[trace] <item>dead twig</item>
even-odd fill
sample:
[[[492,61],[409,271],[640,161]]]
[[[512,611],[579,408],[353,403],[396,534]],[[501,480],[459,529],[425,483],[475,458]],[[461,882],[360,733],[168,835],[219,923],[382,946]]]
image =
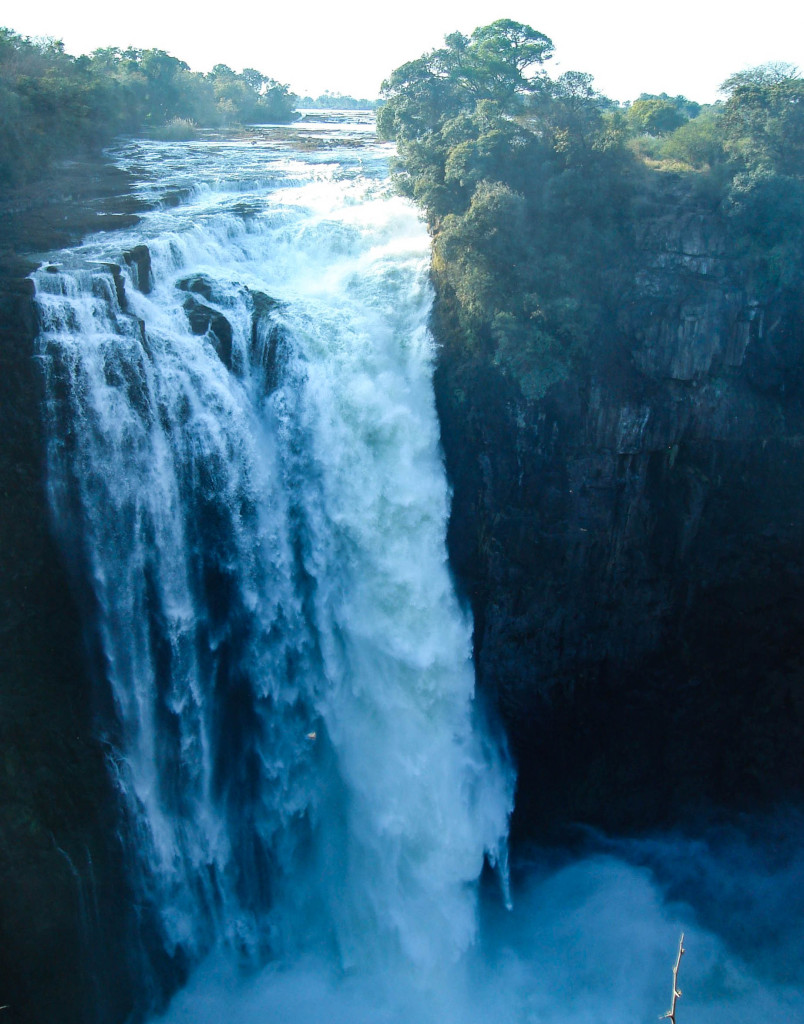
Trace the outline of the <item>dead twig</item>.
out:
[[[684,932],[681,933],[677,957],[673,970],[673,993],[671,1007],[667,1012],[660,1017],[660,1020],[670,1020],[672,1024],[676,1024],[676,1008],[678,999],[682,996],[682,992],[678,989],[678,977],[681,959],[685,951],[683,944],[684,940]]]

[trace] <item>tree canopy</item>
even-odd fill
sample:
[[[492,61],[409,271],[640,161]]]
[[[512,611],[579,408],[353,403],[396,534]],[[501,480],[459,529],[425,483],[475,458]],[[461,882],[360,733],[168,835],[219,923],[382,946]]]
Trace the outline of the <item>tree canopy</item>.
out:
[[[728,96],[723,109],[724,146],[729,155],[748,170],[763,170],[786,175],[801,176],[804,171],[804,83],[796,68],[788,64],[768,64],[737,73],[723,83],[722,90]]]
[[[447,119],[463,112],[469,112],[482,100],[494,101],[507,111],[518,110],[524,96],[538,90],[544,82],[543,63],[551,57],[554,46],[548,37],[526,25],[506,18],[474,30],[470,38],[458,32],[445,36],[445,46],[406,64],[395,70],[382,86],[382,94],[386,101],[378,116],[378,129],[382,137],[410,139],[435,130]]]
[[[443,46],[397,68],[382,85],[386,104],[378,113],[379,133],[397,143],[396,185],[424,208],[434,238],[433,271],[443,308],[452,310],[466,353],[483,352],[533,393],[567,373],[574,362],[591,357],[594,340],[616,317],[619,295],[637,261],[638,222],[668,173],[710,204],[758,284],[784,288],[804,285],[804,84],[793,67],[771,64],[734,75],[724,85],[726,101],[705,108],[683,96],[647,95],[624,107],[599,95],[589,74],[570,70],[550,80],[544,66],[554,50],[548,37],[528,26],[504,20],[476,29],[471,36],[448,34]]]

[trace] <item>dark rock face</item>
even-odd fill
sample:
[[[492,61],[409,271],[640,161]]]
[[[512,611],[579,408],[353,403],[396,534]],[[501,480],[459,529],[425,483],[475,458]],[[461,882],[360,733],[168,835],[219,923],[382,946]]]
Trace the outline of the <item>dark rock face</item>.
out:
[[[283,337],[282,329],[273,317],[280,304],[273,298],[258,290],[248,289],[253,308],[250,344],[250,352],[253,363],[261,368],[263,376],[263,385],[266,393],[273,391],[277,385],[279,377],[280,347]]]
[[[175,286],[180,290],[199,295],[208,301],[213,301],[215,296],[215,283],[208,275],[202,274],[198,274],[179,280]]]
[[[435,385],[447,465],[455,492],[448,540],[454,571],[474,610],[478,681],[500,708],[520,774],[514,837],[542,836],[573,821],[621,831],[663,826],[718,809],[749,810],[804,798],[804,424],[804,296],[755,292],[741,263],[729,257],[724,226],[715,215],[683,211],[647,221],[639,244],[637,275],[624,286],[586,368],[531,401],[490,359],[464,357],[446,296],[436,306],[435,330],[442,347]]]
[[[183,304],[190,328],[193,334],[200,336],[206,336],[215,349],[218,356],[228,369],[232,370],[232,357],[233,335],[231,324],[223,314],[199,301],[194,295],[189,293]]]
[[[151,267],[151,258],[150,251],[146,245],[140,244],[124,252],[123,256],[126,263],[134,272],[136,287],[144,294],[150,294],[153,286]]]
[[[212,345],[221,361],[229,371],[241,374],[245,371],[242,354],[237,359],[234,350],[234,336],[231,323],[220,309],[230,305],[227,297],[213,279],[203,273],[178,280],[176,287],[187,294],[182,304],[192,333],[206,338]],[[251,306],[251,330],[248,342],[248,358],[263,371],[265,388],[268,393],[276,386],[278,349],[282,333],[273,316],[280,304],[275,299],[258,290],[244,288]]]

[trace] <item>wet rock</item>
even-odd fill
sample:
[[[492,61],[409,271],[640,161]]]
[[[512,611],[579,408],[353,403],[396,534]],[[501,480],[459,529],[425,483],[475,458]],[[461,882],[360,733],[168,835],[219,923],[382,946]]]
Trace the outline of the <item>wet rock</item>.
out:
[[[219,357],[228,370],[232,369],[233,335],[232,326],[223,314],[199,301],[194,295],[189,294],[183,304],[192,333],[199,336],[204,335],[210,341]]]
[[[3,441],[0,452],[0,747],[0,969],[4,1015],[11,1021],[43,1024],[56,1019],[67,1024],[128,1020],[138,999],[133,964],[127,953],[136,930],[118,837],[121,824],[116,794],[108,773],[104,750],[96,738],[92,681],[77,602],[64,561],[51,535],[45,488],[44,448],[40,411],[42,383],[33,347],[37,329],[31,280],[19,280],[0,259],[0,401]]]
[[[280,305],[278,301],[260,291],[248,289],[252,303],[251,360],[254,365],[261,367],[264,375],[264,385],[266,393],[273,391],[278,384],[279,368],[279,350],[283,335],[281,327],[273,320],[272,315]]]
[[[208,275],[202,274],[198,274],[179,280],[175,286],[180,290],[200,295],[208,301],[216,301],[215,283]]]
[[[112,262],[102,264],[110,273],[113,279],[117,298],[120,309],[125,313],[128,309],[128,305],[125,290],[125,283],[120,266]]]
[[[173,208],[179,205],[192,195],[192,189],[188,187],[175,187],[165,191],[160,200],[160,205],[166,208]]]
[[[255,318],[258,319],[262,317],[268,316],[280,307],[279,301],[258,290],[252,289],[247,289],[249,295],[251,299]]]
[[[135,285],[142,294],[149,294],[153,287],[150,252],[147,245],[141,244],[123,253],[123,257],[127,265],[134,271]]]
[[[7,267],[9,258],[33,252],[44,252],[72,244],[82,235],[109,227],[131,227],[139,221],[139,214],[145,207],[143,200],[132,194],[132,179],[129,173],[97,159],[78,159],[62,162],[41,180],[11,189],[0,190],[0,218],[3,228],[0,238],[0,258]]]
[[[93,665],[77,604],[86,596],[71,585],[70,567],[53,539],[45,486],[41,361],[35,357],[36,321],[34,282],[27,277],[40,263],[29,254],[76,243],[83,234],[98,230],[101,217],[135,224],[143,204],[130,196],[130,176],[100,161],[71,161],[50,178],[0,195],[0,415],[3,441],[0,450],[0,842],[0,1004],[7,1005],[0,1016],[18,1024],[109,1024],[138,1019],[155,1004],[148,966],[152,955],[142,937],[150,919],[135,907],[128,885],[121,839],[125,826],[101,742],[93,674],[104,666]]]

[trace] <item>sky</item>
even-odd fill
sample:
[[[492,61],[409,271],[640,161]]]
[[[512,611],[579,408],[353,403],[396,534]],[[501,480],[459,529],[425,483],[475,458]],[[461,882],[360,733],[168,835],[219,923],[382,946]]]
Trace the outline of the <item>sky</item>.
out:
[[[110,45],[160,48],[187,62],[194,71],[205,71],[222,62],[238,71],[251,66],[289,86],[298,94],[316,96],[326,90],[370,98],[377,96],[382,80],[397,66],[441,44],[445,34],[457,30],[467,33],[504,16],[531,25],[554,40],[555,55],[548,67],[551,76],[575,69],[593,74],[597,89],[616,100],[635,99],[641,92],[681,94],[704,103],[716,100],[720,83],[733,72],[769,61],[784,61],[804,69],[804,5],[798,0],[766,0],[762,5],[741,0],[667,0],[659,4],[638,0],[581,0],[537,4],[531,0],[338,0],[255,4],[252,0],[228,0],[223,4],[181,4],[150,0],[125,3],[102,0],[41,0],[23,5],[0,9],[0,23],[24,35],[56,37],[75,55]]]

